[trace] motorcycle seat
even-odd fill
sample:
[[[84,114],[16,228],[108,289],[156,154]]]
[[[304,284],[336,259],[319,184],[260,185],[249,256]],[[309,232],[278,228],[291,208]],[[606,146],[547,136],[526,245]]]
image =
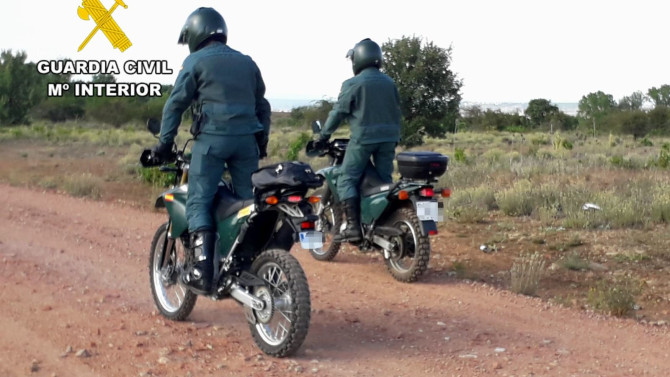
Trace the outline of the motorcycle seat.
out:
[[[232,215],[242,209],[254,203],[254,199],[243,200],[238,197],[225,185],[219,185],[214,202],[215,214],[215,218],[224,219]]]
[[[363,176],[360,186],[360,192],[363,197],[370,196],[381,192],[388,191],[393,183],[383,181],[379,175],[373,165],[369,163]]]

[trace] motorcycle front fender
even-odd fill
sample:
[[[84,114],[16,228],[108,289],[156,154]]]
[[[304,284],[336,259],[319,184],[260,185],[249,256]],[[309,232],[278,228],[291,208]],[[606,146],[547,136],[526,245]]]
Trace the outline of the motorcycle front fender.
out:
[[[337,182],[340,172],[339,166],[330,166],[332,167],[327,167],[317,171],[317,174],[324,177],[326,185],[327,185],[335,202],[339,202],[339,198],[337,190]]]
[[[155,208],[166,208],[172,225],[170,235],[175,238],[179,237],[188,230],[188,225],[186,217],[186,207],[187,189],[184,187],[177,187],[164,192],[156,201]]]

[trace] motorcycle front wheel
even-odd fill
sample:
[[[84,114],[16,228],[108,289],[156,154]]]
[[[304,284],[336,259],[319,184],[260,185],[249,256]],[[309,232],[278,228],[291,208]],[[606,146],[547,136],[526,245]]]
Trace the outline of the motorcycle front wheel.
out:
[[[396,248],[385,261],[388,270],[395,279],[402,282],[414,282],[427,270],[430,256],[430,241],[427,235],[423,235],[421,231],[421,223],[414,208],[400,208],[390,215],[384,226],[393,227],[400,230],[403,234],[391,238],[391,242],[395,244]]]
[[[197,295],[185,288],[178,282],[179,276],[186,262],[186,250],[180,239],[176,239],[170,250],[165,250],[167,243],[167,235],[169,223],[165,223],[158,228],[152,241],[149,260],[149,276],[152,295],[156,306],[164,317],[180,322],[189,316],[196,303]],[[167,263],[160,264],[163,258],[167,258]]]
[[[254,287],[253,293],[266,303],[264,310],[252,310],[255,317],[255,323],[249,325],[254,340],[260,349],[267,354],[276,357],[283,357],[288,356],[296,352],[302,344],[307,334],[310,322],[311,308],[309,288],[305,274],[298,261],[288,251],[279,249],[271,249],[265,251],[258,256],[253,263],[250,271],[265,282],[265,286]]]

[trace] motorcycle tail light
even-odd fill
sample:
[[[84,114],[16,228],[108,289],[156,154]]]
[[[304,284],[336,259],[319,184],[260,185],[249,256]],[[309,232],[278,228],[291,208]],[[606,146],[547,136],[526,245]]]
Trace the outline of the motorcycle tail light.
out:
[[[299,203],[302,199],[302,197],[298,195],[292,195],[288,197],[288,201],[291,203]]]
[[[310,196],[308,200],[310,204],[315,204],[319,202],[320,202],[321,198],[317,196]]]
[[[445,188],[441,190],[441,196],[445,198],[449,198],[451,195],[451,189],[449,188]]]
[[[314,222],[306,221],[305,221],[301,223],[301,229],[304,230],[309,230],[314,229],[315,225]]]
[[[438,234],[438,230],[430,230],[429,233],[430,236],[436,235]]]
[[[434,192],[433,188],[424,188],[419,191],[419,195],[423,197],[428,197],[432,198],[434,196]]]
[[[409,199],[409,195],[407,191],[403,190],[402,190],[398,192],[398,199],[401,200],[405,200]]]
[[[271,196],[267,198],[266,197],[265,201],[267,204],[274,205],[278,203],[278,198],[275,196]]]

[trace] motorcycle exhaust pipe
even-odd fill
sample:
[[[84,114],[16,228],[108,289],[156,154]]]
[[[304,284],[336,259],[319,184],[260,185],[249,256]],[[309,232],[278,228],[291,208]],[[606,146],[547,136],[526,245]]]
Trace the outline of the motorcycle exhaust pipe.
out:
[[[242,304],[255,310],[263,310],[265,306],[264,302],[253,295],[236,283],[233,283],[230,288],[230,294],[234,299]]]

